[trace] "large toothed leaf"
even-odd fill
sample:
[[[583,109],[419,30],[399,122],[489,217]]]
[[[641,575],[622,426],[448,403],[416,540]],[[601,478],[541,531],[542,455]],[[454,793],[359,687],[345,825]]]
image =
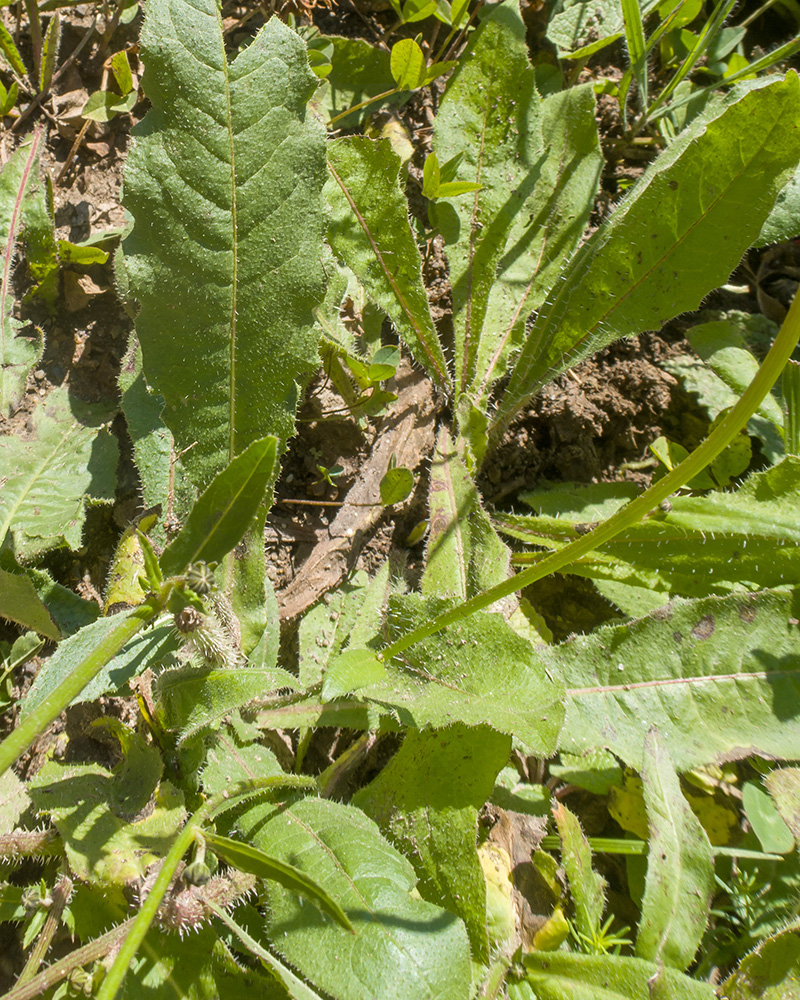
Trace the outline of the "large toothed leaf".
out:
[[[321,191],[326,176],[324,128],[307,114],[306,102],[316,86],[300,39],[275,17],[231,63],[227,60],[217,0],[150,0],[141,38],[145,86],[153,108],[138,128],[125,173],[125,203],[135,219],[133,234],[125,241],[125,263],[130,291],[141,307],[136,323],[148,384],[166,400],[164,415],[179,451],[191,447],[182,458],[193,482],[201,488],[253,441],[273,432],[283,442],[291,433],[298,388],[316,364],[316,345],[312,309],[323,295],[322,244],[324,225]]]
[[[24,436],[0,438],[0,480],[4,481],[0,494],[0,543],[7,540],[17,555],[26,557],[51,548],[66,545],[76,549],[80,544],[84,515],[84,500],[87,496],[99,499],[113,499],[118,448],[116,440],[104,426],[113,415],[105,406],[84,403],[69,396],[65,387],[58,387],[37,406],[30,418],[30,429]]]
[[[757,235],[777,196],[800,157],[800,82],[793,71],[784,79],[750,91],[735,103],[716,109],[711,117],[698,119],[657,159],[610,218],[574,255],[529,334],[495,416],[491,433],[494,440],[525,402],[559,372],[620,337],[658,328],[679,312],[695,309],[708,291],[725,282]]]
[[[447,88],[435,124],[435,148],[441,164],[462,154],[456,180],[480,184],[480,190],[454,199],[458,240],[450,240],[447,250],[453,294],[456,387],[464,391],[475,375],[478,350],[489,296],[512,223],[539,181],[544,156],[540,103],[527,53],[525,27],[515,4],[497,6],[474,35]]]
[[[589,636],[577,636],[556,647],[540,649],[538,654],[550,674],[562,680],[567,689],[567,714],[559,739],[561,749],[576,754],[606,747],[631,766],[641,768],[645,733],[655,724],[678,771],[685,771],[706,763],[737,759],[756,753],[791,759],[800,758],[800,636],[796,593],[764,592],[755,594],[738,593],[727,597],[674,602],[630,624],[603,626]]]
[[[677,775],[658,731],[654,727],[645,738],[642,777],[649,833],[649,847],[646,882],[636,943],[636,955],[683,971],[693,960],[708,921],[710,901],[714,886],[714,865],[711,846],[706,833],[682,793]]]
[[[21,147],[11,156],[0,173],[0,248],[2,255],[0,281],[0,419],[4,419],[17,404],[23,392],[28,374],[41,356],[43,347],[42,334],[34,332],[30,337],[17,336],[21,324],[12,317],[14,298],[11,282],[15,257],[15,247],[23,214],[26,192],[30,183],[37,175],[41,131],[37,130],[31,143]]]
[[[328,153],[331,178],[326,188],[333,215],[329,232],[330,243],[334,251],[358,276],[368,294],[390,317],[416,359],[442,388],[449,383],[443,352],[436,333],[421,275],[421,258],[408,221],[408,207],[398,181],[400,160],[388,140],[374,140],[361,136],[350,136],[331,144]]]
[[[382,838],[375,824],[356,808],[309,797],[276,809],[273,805],[253,807],[237,820],[241,835],[259,849],[302,870],[338,901],[357,931],[353,935],[282,887],[270,882],[264,887],[269,909],[262,937],[309,982],[335,1000],[460,1000],[469,995],[470,965],[467,937],[461,922],[452,914],[412,895],[415,879],[410,863]]]

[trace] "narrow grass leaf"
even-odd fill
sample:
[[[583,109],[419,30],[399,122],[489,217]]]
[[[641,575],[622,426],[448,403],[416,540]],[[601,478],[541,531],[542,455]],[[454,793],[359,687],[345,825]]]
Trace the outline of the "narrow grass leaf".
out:
[[[591,636],[578,636],[556,647],[539,650],[542,662],[567,688],[567,714],[559,740],[562,750],[579,754],[606,747],[631,766],[642,768],[644,736],[654,724],[679,772],[712,762],[738,759],[757,753],[792,759],[800,756],[800,634],[794,622],[799,616],[796,594],[767,592],[686,601],[678,600],[632,623],[599,627]]]
[[[521,407],[548,381],[581,359],[621,337],[657,328],[681,311],[695,309],[708,290],[724,283],[754,239],[800,154],[800,82],[793,71],[785,79],[748,92],[737,102],[715,110],[712,118],[694,121],[648,170],[608,221],[590,237],[568,264],[547,304],[541,309],[517,362],[492,424],[491,436],[494,441]],[[719,250],[713,256],[707,254],[710,239]]]
[[[331,178],[324,189],[332,209],[329,238],[332,249],[358,276],[370,298],[386,312],[414,356],[441,388],[449,386],[449,378],[443,353],[431,314],[422,278],[419,251],[409,224],[407,203],[398,181],[400,160],[388,140],[373,140],[363,136],[350,136],[330,144],[328,153]]]
[[[715,886],[712,849],[705,831],[682,794],[678,777],[658,731],[654,726],[645,738],[642,778],[649,833],[648,863],[641,917],[636,940],[636,953],[639,957],[684,971],[693,960],[708,922],[710,902]]]
[[[164,418],[180,451],[189,476],[200,489],[254,441],[271,432],[283,443],[292,434],[298,391],[317,363],[313,307],[322,299],[324,288],[322,266],[324,219],[321,191],[326,176],[323,126],[307,114],[306,102],[317,85],[300,38],[274,17],[230,63],[226,55],[221,18],[216,0],[151,0],[141,35],[146,91],[153,107],[137,129],[125,171],[125,204],[134,217],[134,230],[125,242],[124,264],[130,291],[141,307],[136,322],[148,384],[165,399]]]

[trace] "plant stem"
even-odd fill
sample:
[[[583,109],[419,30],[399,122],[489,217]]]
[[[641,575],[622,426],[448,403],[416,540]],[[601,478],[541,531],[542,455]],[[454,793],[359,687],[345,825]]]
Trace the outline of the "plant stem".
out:
[[[391,96],[399,92],[396,87],[391,90],[384,92],[359,103],[351,107],[330,119],[327,124],[328,128],[358,110],[378,101]]]
[[[4,773],[33,743],[94,678],[108,662],[143,628],[150,623],[163,611],[172,588],[169,582],[158,595],[150,595],[145,602],[127,615],[123,620],[78,666],[45,700],[24,719],[0,745],[0,776]]]
[[[389,644],[379,654],[385,662],[418,642],[477,611],[485,609],[505,597],[572,563],[610,540],[623,530],[642,519],[662,501],[694,478],[722,452],[747,423],[780,375],[800,338],[800,291],[795,298],[770,350],[750,384],[726,416],[698,448],[668,474],[591,531],[500,584],[476,596]]]

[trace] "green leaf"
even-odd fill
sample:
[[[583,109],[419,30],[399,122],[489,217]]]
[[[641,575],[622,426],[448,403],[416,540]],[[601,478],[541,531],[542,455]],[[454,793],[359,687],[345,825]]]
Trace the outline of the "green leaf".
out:
[[[800,978],[800,926],[796,921],[789,926],[761,942],[756,949],[744,957],[739,966],[720,987],[719,994],[720,1000],[798,1000],[800,993],[798,982]]]
[[[0,24],[0,50],[11,68],[19,77],[25,79],[27,72],[24,62],[12,37],[5,25]]]
[[[391,72],[398,90],[414,90],[422,86],[426,83],[427,68],[424,55],[419,45],[412,39],[406,38],[397,42],[392,46],[391,55]]]
[[[118,113],[125,113],[131,110],[137,101],[137,94],[133,91],[123,96],[113,92],[105,91],[97,91],[91,94],[81,113],[84,118],[92,121],[107,122],[113,119]]]
[[[449,629],[418,642],[386,666],[387,681],[364,692],[365,699],[392,710],[402,724],[419,728],[430,726],[440,728],[459,721],[471,726],[485,724],[513,736],[530,751],[543,755],[551,753],[563,719],[562,686],[543,670],[538,652],[525,639],[521,638],[499,614],[478,612]],[[447,600],[409,595],[389,599],[389,641],[436,617],[452,604]]]
[[[574,906],[575,929],[587,941],[597,940],[605,904],[605,879],[593,870],[591,848],[576,816],[558,801],[552,808],[562,847],[562,863],[568,879]]]
[[[615,580],[689,596],[706,596],[741,583],[754,590],[800,582],[800,458],[788,456],[778,465],[749,477],[738,490],[699,496],[678,496],[669,501],[670,509],[653,511],[647,519],[621,532],[613,541],[597,549],[587,560],[568,566],[568,571],[593,578]],[[573,516],[528,518],[501,515],[496,522],[505,533],[548,548],[557,548],[583,533],[585,527]]]
[[[175,455],[172,434],[159,416],[164,405],[162,398],[150,392],[145,380],[142,368],[141,349],[136,338],[132,336],[128,349],[122,361],[118,380],[121,398],[121,406],[132,442],[136,466],[139,473],[144,509],[160,507],[165,518],[172,518],[181,524],[185,523],[198,493],[189,480],[180,458]],[[163,521],[159,521],[153,531],[153,538],[163,545],[167,541]]]
[[[64,240],[59,240],[57,245],[60,262],[65,265],[72,264],[85,267],[97,264],[104,264],[108,261],[109,253],[98,247],[82,244],[77,244]]]
[[[9,114],[16,105],[19,95],[19,87],[15,80],[7,90],[0,83],[0,117],[4,117]]]
[[[800,165],[798,167],[788,183],[780,192],[770,213],[764,222],[758,238],[755,242],[755,246],[760,247],[795,237],[797,233],[797,220],[800,209]]]
[[[490,434],[495,440],[521,406],[549,380],[582,358],[623,336],[658,328],[679,312],[695,309],[708,290],[724,283],[756,236],[779,191],[800,155],[800,82],[793,71],[784,79],[750,91],[735,103],[716,109],[709,118],[697,118],[651,166],[609,220],[594,233],[569,262],[556,292],[538,314],[495,415]],[[719,252],[709,258],[708,241],[719,247]]]
[[[464,919],[470,938],[473,960],[487,963],[489,956],[486,926],[486,886],[476,850],[479,811],[490,796],[496,776],[507,761],[511,748],[510,739],[485,726],[471,728],[456,725],[436,731],[408,733],[399,751],[373,782],[357,793],[352,802],[377,822],[384,835],[411,861],[419,880],[417,889],[423,898],[444,908]]]
[[[385,679],[386,673],[384,665],[372,650],[349,647],[331,662],[325,674],[322,691],[322,698],[327,701],[367,688]]]
[[[349,128],[357,125],[363,112],[359,109],[350,114],[346,114],[347,110],[375,96],[394,90],[394,82],[391,71],[389,52],[360,39],[328,36],[328,40],[333,43],[332,70],[312,99],[312,104],[318,104],[321,115],[326,119],[345,115],[337,123],[340,127]]]
[[[268,484],[273,480],[276,463],[277,440],[273,437],[267,437],[252,443],[222,471],[218,474],[196,502],[185,524],[178,535],[161,554],[161,566],[165,576],[181,574],[190,564],[198,562],[218,563],[241,541],[263,501]]]
[[[711,899],[715,886],[712,849],[705,831],[684,797],[669,754],[657,729],[653,727],[645,738],[642,778],[649,833],[648,866],[640,921],[636,942],[636,953],[639,957],[684,971],[693,961],[707,924]]]
[[[423,171],[423,184],[422,191],[424,196],[429,199],[434,200],[438,197],[441,183],[441,172],[438,157],[435,152],[431,152],[426,158]]]
[[[414,488],[414,476],[410,469],[403,467],[395,467],[388,470],[381,480],[380,489],[381,502],[385,507],[400,503],[410,496]]]
[[[791,830],[796,842],[800,842],[800,768],[794,767],[784,767],[770,772],[765,779],[765,784],[781,816],[786,824]]]
[[[454,356],[457,389],[464,391],[475,375],[478,349],[489,295],[513,218],[520,211],[538,179],[543,150],[539,100],[525,42],[525,28],[516,6],[507,4],[498,5],[474,33],[443,96],[435,123],[434,148],[442,163],[463,152],[460,177],[481,185],[472,198],[461,199],[456,205],[459,235],[457,240],[447,240],[456,338]]]
[[[230,669],[201,669],[190,667],[164,671],[159,677],[156,687],[157,714],[160,725],[165,729],[179,731],[179,742],[183,742],[200,732],[213,728],[229,713],[258,697],[264,697],[279,688],[296,689],[296,680],[291,674],[278,668],[267,670],[252,668]]]
[[[113,55],[110,60],[110,65],[121,94],[126,95],[133,89],[133,80],[126,50],[121,50]]]
[[[332,217],[329,234],[332,249],[358,276],[367,293],[389,316],[416,359],[442,388],[448,385],[449,377],[422,280],[420,255],[408,221],[408,206],[398,183],[400,160],[388,140],[374,140],[361,136],[351,136],[329,144],[329,167],[332,179],[326,186],[326,195],[332,207]]]
[[[579,754],[606,746],[632,767],[641,768],[644,735],[655,724],[676,768],[681,772],[708,763],[740,758],[756,753],[790,759],[800,756],[800,726],[793,721],[800,716],[800,634],[791,621],[799,617],[794,594],[767,592],[688,601],[678,600],[642,619],[626,624],[599,627],[591,636],[578,636],[558,646],[538,650],[542,662],[567,688],[567,714],[559,740],[562,750]]]
[[[61,638],[60,630],[39,597],[30,578],[23,572],[10,572],[0,566],[0,617],[8,619],[26,628],[31,629],[50,639],[57,640]]]
[[[298,390],[315,367],[317,338],[312,311],[324,292],[322,264],[324,219],[321,191],[326,175],[324,129],[306,110],[306,101],[317,85],[300,39],[277,19],[272,19],[234,60],[228,63],[217,0],[154,0],[148,6],[140,41],[152,109],[137,129],[124,174],[125,204],[134,217],[134,231],[124,243],[129,288],[141,306],[136,322],[148,384],[165,399],[164,420],[173,433],[183,461],[192,481],[201,489],[250,444],[271,432],[283,443],[292,434]]]
[[[321,886],[296,867],[269,855],[255,846],[237,841],[205,830],[202,837],[219,857],[240,870],[253,874],[260,878],[277,882],[285,888],[300,895],[311,902],[322,912],[327,914],[345,929],[353,931],[353,926],[345,913]]]
[[[54,229],[54,214],[52,182],[46,176],[43,182],[34,176],[28,189],[23,210],[25,254],[28,271],[34,283],[34,287],[29,294],[44,301],[50,311],[54,310],[59,290],[59,258]]]
[[[507,578],[510,572],[510,552],[495,532],[481,503],[477,490],[446,429],[441,429],[439,435],[430,474],[430,526],[426,556],[426,566],[421,585],[423,593],[440,597],[454,597],[465,600]]]
[[[88,404],[70,397],[65,387],[57,387],[37,405],[31,416],[31,433],[24,437],[0,437],[0,478],[7,479],[0,493],[0,539],[11,545],[18,556],[27,557],[58,546],[79,547],[84,516],[84,498],[113,499],[118,451],[117,441],[104,426],[113,414],[103,404]]]
[[[116,656],[110,660],[90,683],[73,699],[72,704],[95,700],[105,694],[127,693],[129,680],[148,667],[175,652],[179,645],[171,621],[162,622],[139,634]],[[106,637],[110,635],[131,612],[99,618],[60,643],[55,652],[43,664],[20,706],[20,719],[24,719],[40,705],[62,682],[73,674],[80,663],[97,649]]]
[[[137,811],[125,797],[120,797],[122,774],[112,773],[95,764],[65,765],[50,761],[43,767],[29,786],[36,809],[49,815],[62,837],[72,873],[98,888],[108,897],[124,907],[123,887],[142,879],[148,866],[163,857],[186,819],[182,794],[167,782],[158,783],[161,765],[159,754],[155,754],[148,770],[141,766],[134,791],[138,801],[144,788],[152,794],[159,787],[154,807],[145,818],[135,819]]]
[[[527,982],[533,986],[537,1000],[652,1000],[656,997],[660,1000],[714,1000],[715,994],[712,985],[691,979],[679,972],[636,958],[607,955],[598,956],[555,952],[533,952],[523,957]]]
[[[469,994],[470,972],[469,948],[463,925],[453,915],[411,895],[415,881],[412,866],[381,837],[375,824],[356,808],[310,797],[279,808],[259,806],[246,810],[236,821],[242,837],[272,856],[297,866],[340,903],[357,931],[353,936],[310,907],[301,905],[295,894],[269,882],[264,886],[269,913],[263,931],[264,940],[313,985],[335,1000],[461,1000]]]
[[[785,822],[769,794],[757,782],[749,781],[742,786],[742,807],[752,830],[758,839],[764,851],[773,854],[788,854],[795,847],[795,841],[791,831]]]
[[[35,332],[32,337],[19,337],[18,332],[21,325],[12,315],[14,300],[12,281],[16,242],[29,186],[38,176],[39,151],[43,131],[37,129],[30,144],[22,146],[13,153],[0,172],[0,245],[2,249],[2,276],[0,280],[0,420],[5,419],[15,409],[23,394],[28,375],[41,356],[43,349],[42,332]],[[0,531],[0,545],[4,533]]]
[[[61,17],[60,12],[56,11],[50,21],[42,44],[41,61],[39,80],[39,91],[44,94],[49,90],[55,69],[61,38]]]

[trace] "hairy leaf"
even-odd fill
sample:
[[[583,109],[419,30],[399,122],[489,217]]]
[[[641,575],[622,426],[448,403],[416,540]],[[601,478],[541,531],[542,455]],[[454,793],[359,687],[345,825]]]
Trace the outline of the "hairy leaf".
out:
[[[270,912],[264,929],[274,949],[311,983],[336,1000],[461,1000],[469,994],[470,966],[467,938],[461,921],[448,912],[410,895],[415,881],[412,866],[381,837],[375,824],[356,808],[310,797],[278,808],[260,805],[247,810],[237,821],[242,836],[258,848],[297,867],[322,886],[340,903],[357,931],[354,936],[314,909],[302,905],[295,894],[268,882],[265,889]]]
[[[712,985],[693,980],[679,972],[640,959],[607,954],[598,956],[555,952],[533,952],[524,957],[523,962],[526,972],[526,980],[533,986],[537,1000],[652,1000],[656,997],[660,1000],[714,1000],[715,994]]]
[[[450,384],[445,361],[430,311],[422,278],[419,252],[408,222],[408,206],[398,184],[400,160],[388,140],[373,140],[363,136],[350,136],[330,144],[328,152],[331,179],[325,188],[333,213],[328,237],[334,252],[356,273],[368,294],[389,316],[416,359],[442,388]]]
[[[791,831],[796,842],[800,843],[800,768],[794,767],[784,767],[772,771],[765,777],[765,784],[774,801],[779,813]]]
[[[0,617],[10,620],[26,628],[32,629],[50,639],[58,640],[61,636],[60,630],[39,597],[31,579],[22,571],[13,573],[0,566]]]
[[[148,384],[165,399],[164,418],[180,451],[191,479],[201,489],[252,442],[271,432],[284,442],[291,433],[298,390],[316,364],[316,337],[312,309],[324,294],[321,263],[324,222],[321,191],[325,178],[324,128],[307,114],[306,103],[316,84],[300,39],[275,17],[231,63],[227,59],[219,10],[215,0],[153,0],[148,7],[141,38],[146,90],[153,108],[138,129],[125,169],[125,201],[134,218],[134,231],[125,242],[125,262],[130,290],[141,306],[136,323]]]
[[[659,327],[679,312],[694,309],[709,290],[725,282],[758,231],[800,153],[800,81],[793,71],[783,80],[749,91],[737,102],[691,124],[652,165],[607,222],[574,255],[546,306],[542,308],[520,355],[489,432],[495,440],[524,403],[553,377],[589,354],[624,336]],[[718,250],[709,257],[709,240]]]
[[[645,738],[642,778],[649,833],[648,866],[635,952],[640,957],[681,970],[686,969],[693,960],[708,922],[710,903],[715,884],[712,850],[707,835],[682,793],[677,775],[657,729],[652,728]]]
[[[179,646],[171,620],[162,620],[151,628],[139,634],[97,674],[95,678],[73,700],[73,704],[94,700],[105,694],[127,693],[128,681],[143,670],[174,652]],[[46,659],[20,706],[20,718],[24,718],[44,701],[64,680],[74,673],[76,667],[100,645],[119,625],[126,611],[116,615],[99,618],[60,643],[53,655]]]
[[[799,616],[795,594],[767,592],[685,601],[680,599],[631,624],[603,626],[589,636],[578,636],[558,646],[539,650],[541,661],[567,688],[567,714],[559,740],[562,749],[576,754],[605,747],[634,767],[641,768],[645,733],[655,724],[678,771],[683,771],[714,761],[737,759],[756,753],[791,759],[800,756],[800,634],[794,622]]]
[[[298,868],[268,854],[251,844],[243,843],[206,830],[203,835],[204,839],[217,855],[236,868],[253,874],[260,878],[277,882],[285,888],[304,897],[346,929],[352,931],[353,927],[343,910],[322,887]]]
[[[795,920],[792,924],[761,942],[756,949],[744,957],[735,972],[723,983],[718,992],[719,1000],[799,1000],[800,992],[800,924]]]
[[[184,523],[196,498],[197,492],[188,479],[181,459],[175,454],[172,434],[163,422],[160,415],[165,401],[150,391],[145,381],[142,365],[141,349],[137,339],[133,336],[122,362],[119,378],[121,405],[133,446],[135,460],[141,484],[144,509],[160,506],[163,516],[152,531],[153,539],[163,544],[166,540],[164,521]]]
[[[377,822],[385,836],[411,861],[419,879],[418,890],[424,899],[443,907],[462,918],[469,932],[473,959],[486,963],[489,957],[486,923],[486,886],[476,849],[478,812],[490,796],[496,776],[507,761],[511,747],[510,739],[484,726],[469,728],[456,724],[440,731],[408,733],[399,752],[372,783],[357,793],[352,802]]]
[[[755,590],[772,586],[800,584],[800,459],[789,455],[778,465],[749,477],[735,492],[715,492],[705,496],[683,496],[672,498],[669,510],[654,510],[647,519],[628,528],[583,560],[568,567],[567,571],[593,578],[621,581],[688,596],[706,596],[741,583]],[[558,548],[585,532],[585,523],[574,516],[528,518],[503,514],[496,519],[499,527],[507,534],[547,548]]]
[[[160,783],[153,810],[144,818],[134,819],[139,810],[126,807],[126,797],[120,795],[121,775],[110,773],[96,764],[65,765],[50,761],[37,775],[29,787],[36,809],[49,814],[64,842],[71,869],[78,877],[98,887],[124,906],[123,885],[142,879],[148,866],[163,856],[186,819],[182,793],[167,782]],[[140,768],[137,784],[155,791],[160,773],[160,759],[147,770]],[[141,798],[141,786],[134,789],[137,801]]]
[[[551,680],[530,643],[516,634],[499,614],[478,612],[447,630],[424,639],[387,664],[387,682],[368,689],[369,701],[389,707],[404,725],[442,727],[459,721],[469,725],[487,724],[501,732],[511,734],[530,751],[543,755],[551,753],[563,718],[561,683]],[[433,618],[449,606],[445,600],[408,595],[390,599],[390,640]]]
[[[79,547],[84,517],[84,501],[87,496],[96,499],[113,499],[118,448],[116,440],[104,426],[113,415],[103,404],[86,404],[70,396],[65,387],[57,387],[35,407],[30,420],[30,432],[24,436],[0,438],[0,479],[5,480],[0,495],[0,544],[5,540],[18,556],[25,557],[59,546]]]
[[[575,910],[575,929],[589,942],[597,939],[605,906],[605,879],[593,870],[591,848],[576,816],[558,801],[552,808],[562,847],[562,863],[568,879]]]
[[[528,59],[524,25],[516,5],[499,4],[475,32],[443,96],[435,124],[435,148],[441,163],[463,154],[456,178],[481,185],[478,191],[458,198],[455,204],[457,239],[448,239],[448,257],[453,295],[456,389],[463,392],[475,377],[478,352],[489,296],[512,223],[539,181],[544,155],[539,98],[534,81],[534,71]]]
[[[190,564],[198,562],[215,563],[220,561],[241,541],[263,501],[267,485],[273,480],[276,463],[276,437],[267,437],[253,442],[224,469],[218,473],[194,505],[181,531],[162,553],[160,564],[165,576],[183,573]]]
[[[31,143],[17,149],[0,171],[0,246],[2,250],[2,275],[0,279],[0,420],[5,419],[18,403],[24,391],[27,376],[42,355],[43,341],[41,333],[35,333],[30,338],[17,336],[21,324],[12,317],[14,301],[12,278],[16,244],[28,187],[38,173],[39,151],[42,133],[38,128]]]
[[[296,681],[293,675],[279,668],[268,670],[247,667],[232,669],[201,669],[189,667],[166,671],[159,676],[156,688],[159,722],[166,730],[180,730],[180,739],[185,740],[199,732],[211,728],[232,711],[245,705],[257,697],[265,697],[279,688],[295,689]]]

